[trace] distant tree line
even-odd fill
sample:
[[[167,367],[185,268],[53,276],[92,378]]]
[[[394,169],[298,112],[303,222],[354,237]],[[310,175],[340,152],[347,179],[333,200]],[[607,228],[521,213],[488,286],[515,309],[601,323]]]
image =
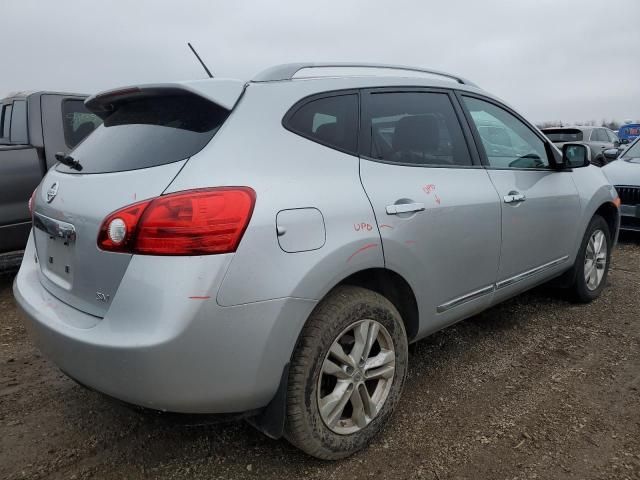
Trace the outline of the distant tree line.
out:
[[[608,128],[612,130],[618,130],[622,124],[623,125],[629,122],[619,122],[615,120],[608,121],[603,119],[600,123],[594,120],[578,122],[548,121],[537,124],[538,128],[559,127],[568,127],[573,125],[596,126],[600,126]]]

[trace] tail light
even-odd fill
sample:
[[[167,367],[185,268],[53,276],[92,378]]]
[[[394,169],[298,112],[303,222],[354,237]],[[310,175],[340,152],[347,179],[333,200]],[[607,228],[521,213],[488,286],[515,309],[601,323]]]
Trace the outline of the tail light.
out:
[[[110,214],[103,222],[98,235],[98,245],[102,250],[151,255],[203,255],[235,252],[251,217],[255,203],[255,193],[250,187],[220,187],[187,191],[170,194],[130,205]]]

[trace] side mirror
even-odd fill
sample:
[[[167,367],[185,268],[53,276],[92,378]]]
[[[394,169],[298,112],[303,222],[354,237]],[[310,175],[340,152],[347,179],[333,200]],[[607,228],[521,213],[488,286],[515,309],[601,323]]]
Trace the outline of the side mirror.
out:
[[[565,143],[562,148],[562,162],[565,168],[577,168],[590,165],[591,161],[591,151],[589,147],[583,144],[573,143]]]
[[[618,141],[614,141],[613,144],[615,148],[618,148],[620,146],[620,142]]]
[[[619,150],[616,148],[612,148],[614,149],[608,149],[604,150],[603,154],[606,159],[609,160],[616,160],[619,154]]]

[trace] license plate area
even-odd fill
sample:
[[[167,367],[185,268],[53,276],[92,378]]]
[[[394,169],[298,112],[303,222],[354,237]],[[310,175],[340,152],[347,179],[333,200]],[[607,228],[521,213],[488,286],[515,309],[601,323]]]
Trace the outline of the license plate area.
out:
[[[73,284],[74,270],[73,260],[76,237],[75,227],[70,223],[61,221],[36,213],[33,219],[36,248],[41,271],[50,281],[67,290],[71,290]]]

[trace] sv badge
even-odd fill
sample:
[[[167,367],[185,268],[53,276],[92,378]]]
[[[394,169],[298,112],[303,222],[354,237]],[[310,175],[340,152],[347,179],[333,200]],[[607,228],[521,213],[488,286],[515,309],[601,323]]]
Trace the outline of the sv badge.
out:
[[[96,300],[103,302],[108,302],[110,297],[109,294],[105,294],[101,292],[96,292]]]

